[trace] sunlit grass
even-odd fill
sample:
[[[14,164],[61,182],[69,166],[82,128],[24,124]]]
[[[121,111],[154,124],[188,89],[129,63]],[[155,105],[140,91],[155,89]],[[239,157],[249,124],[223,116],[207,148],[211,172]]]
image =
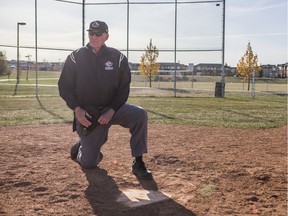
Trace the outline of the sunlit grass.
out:
[[[217,76],[193,76],[193,81],[191,76],[187,78],[191,81],[176,81],[176,88],[180,89],[201,90],[207,90],[214,91],[215,87],[215,82],[221,81],[221,77]],[[255,82],[255,92],[278,92],[287,93],[287,79],[279,79],[257,78]],[[252,88],[252,83],[250,83],[250,90],[248,91],[248,83],[243,81],[241,77],[225,77],[225,91],[231,91],[251,92]],[[39,71],[37,75],[37,83],[42,87],[41,85],[57,85],[60,74],[60,71]],[[20,76],[20,80],[19,84],[25,86],[36,85],[36,71],[29,71],[27,76],[27,71],[21,71]],[[170,88],[174,88],[174,82],[172,81],[173,75],[168,76],[166,75],[160,77],[165,77],[165,81],[157,81],[157,77],[152,83],[152,88],[161,88],[165,89]],[[149,87],[150,85],[148,81],[145,77],[132,75],[131,87]],[[5,76],[0,77],[0,84],[15,85],[16,83],[16,71],[13,71],[9,79]]]
[[[130,97],[128,101],[129,103],[144,107],[148,111],[149,117],[149,123],[174,124],[187,124],[205,126],[221,127],[244,128],[271,128],[286,125],[287,121],[287,114],[286,110],[287,98],[283,96],[269,95],[263,95],[254,99],[250,98],[242,98],[234,95],[223,98],[193,98],[183,97],[179,98],[169,97]],[[1,115],[0,126],[15,125],[53,123],[68,122],[72,122],[72,111],[67,108],[63,100],[58,96],[43,96],[38,98],[25,96],[23,97],[0,97],[0,109]]]
[[[162,83],[168,86],[157,88],[131,88],[131,93],[128,102],[137,105],[144,107],[148,112],[149,116],[149,123],[166,124],[184,124],[204,126],[240,128],[267,128],[280,127],[287,124],[287,96],[279,95],[265,94],[256,92],[255,98],[251,98],[251,92],[225,91],[225,98],[214,98],[214,84],[211,77],[208,79],[212,82],[195,82],[194,88],[198,87],[201,89],[184,89],[185,83],[188,87],[192,83],[186,82],[181,83],[183,89],[177,89],[177,98],[174,97],[173,82]],[[60,72],[41,72],[38,89],[37,88],[38,100],[36,97],[35,79],[35,74],[31,73],[28,81],[21,79],[20,83],[17,87],[17,93],[14,97],[16,81],[13,77],[8,81],[6,77],[1,77],[0,88],[0,111],[1,117],[0,122],[0,126],[32,124],[40,124],[70,122],[72,121],[72,111],[68,109],[65,103],[59,96],[57,84]],[[284,86],[282,90],[285,94],[287,85],[281,79],[278,84],[274,83],[273,85]],[[241,82],[232,84],[227,84],[227,88],[235,88],[236,85],[243,86]],[[267,88],[267,84],[263,83],[264,88]],[[204,77],[198,77],[201,81]],[[232,78],[226,79],[232,81]]]

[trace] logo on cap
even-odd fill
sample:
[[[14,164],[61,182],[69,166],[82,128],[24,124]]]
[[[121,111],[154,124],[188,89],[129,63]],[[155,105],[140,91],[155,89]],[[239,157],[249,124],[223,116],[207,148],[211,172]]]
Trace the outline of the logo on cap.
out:
[[[96,21],[91,22],[89,26],[89,29],[86,31],[96,31],[104,33],[104,32],[108,33],[108,27],[106,23],[101,21],[96,20]]]
[[[94,22],[90,25],[94,28],[98,28],[100,24],[96,21]]]

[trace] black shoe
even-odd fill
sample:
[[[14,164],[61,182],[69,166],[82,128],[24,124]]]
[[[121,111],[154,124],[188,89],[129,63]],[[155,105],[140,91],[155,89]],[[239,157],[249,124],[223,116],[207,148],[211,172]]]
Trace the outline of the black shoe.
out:
[[[132,172],[140,179],[151,179],[153,178],[152,175],[151,171],[147,170],[146,166],[144,162],[136,162],[134,159],[132,166]]]
[[[80,146],[80,142],[78,142],[72,146],[70,152],[71,159],[74,160],[76,159],[79,151]]]

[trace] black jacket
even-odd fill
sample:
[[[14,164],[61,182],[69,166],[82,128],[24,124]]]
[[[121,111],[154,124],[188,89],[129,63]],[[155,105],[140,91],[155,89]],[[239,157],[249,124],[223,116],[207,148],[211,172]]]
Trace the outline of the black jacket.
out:
[[[73,110],[78,106],[85,109],[88,106],[94,106],[98,108],[111,108],[116,112],[127,100],[129,95],[131,78],[130,68],[129,67],[127,58],[118,50],[103,45],[99,53],[95,54],[88,42],[86,46],[72,52],[67,58],[62,71],[58,84],[60,96],[64,99],[68,107]]]

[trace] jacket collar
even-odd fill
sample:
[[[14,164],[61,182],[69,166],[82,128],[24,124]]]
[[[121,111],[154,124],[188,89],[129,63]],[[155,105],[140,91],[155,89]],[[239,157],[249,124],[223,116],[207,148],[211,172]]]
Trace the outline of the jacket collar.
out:
[[[98,55],[104,54],[107,49],[107,48],[106,44],[103,44],[98,54],[100,54]],[[95,52],[89,43],[87,43],[86,47],[94,53],[95,53]]]

